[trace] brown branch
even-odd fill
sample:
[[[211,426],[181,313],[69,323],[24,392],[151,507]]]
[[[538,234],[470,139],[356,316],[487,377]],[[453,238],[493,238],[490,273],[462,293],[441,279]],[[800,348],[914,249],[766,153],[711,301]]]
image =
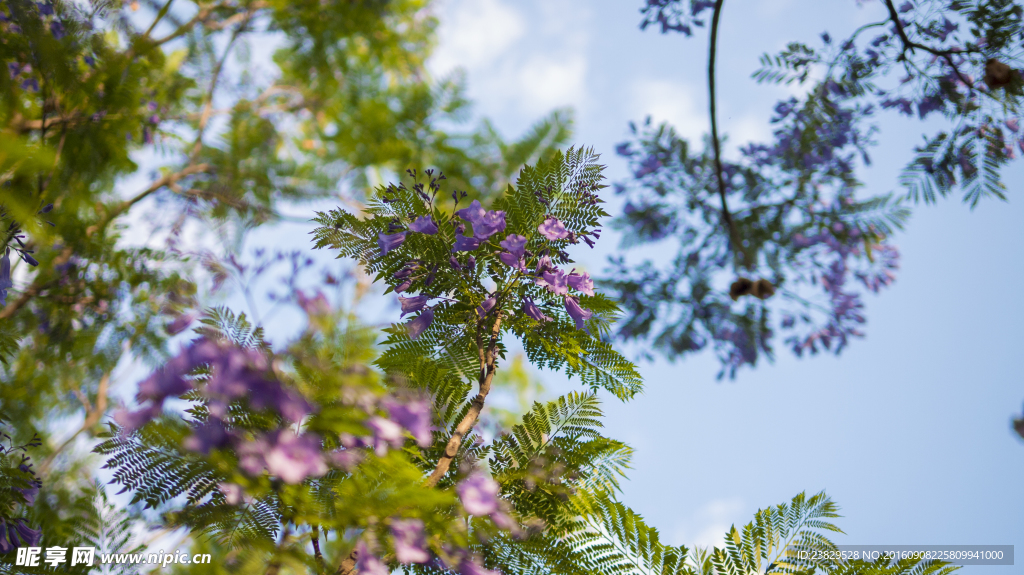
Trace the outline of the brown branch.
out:
[[[479,391],[477,396],[472,399],[470,409],[456,427],[435,469],[426,481],[426,486],[434,487],[448,471],[453,460],[458,453],[464,438],[471,430],[477,421],[484,406],[485,399],[489,392],[495,371],[495,351],[501,323],[500,312],[492,330],[486,349],[478,343],[478,348],[480,356],[480,373],[478,379]]]
[[[889,18],[893,23],[899,36],[903,46],[903,50],[898,60],[904,60],[906,52],[910,51],[913,55],[915,49],[920,49],[933,55],[944,59],[953,71],[960,81],[970,88],[974,88],[974,83],[965,77],[960,71],[952,59],[952,55],[957,54],[969,53],[974,51],[957,49],[941,50],[926,45],[911,41],[908,36],[892,0],[884,0],[889,13]]]
[[[110,377],[110,372],[105,372],[101,377],[98,388],[95,408],[84,395],[78,396],[85,410],[85,419],[79,428],[47,457],[40,465],[40,475],[45,474],[56,458],[62,452],[82,433],[88,430],[97,424],[106,412],[108,405],[108,396]]]
[[[717,183],[722,209],[722,218],[726,225],[732,246],[743,265],[749,268],[753,262],[747,261],[747,256],[743,248],[737,228],[728,207],[726,195],[726,187],[721,159],[721,148],[717,124],[716,82],[715,73],[715,65],[717,50],[717,35],[721,11],[725,0],[717,0],[714,9],[710,33],[709,59],[708,70],[710,120],[711,126],[711,136],[714,154],[714,160]]]
[[[317,567],[317,571],[318,575],[324,571],[325,562],[320,548],[319,535],[319,526],[316,524],[312,524],[311,540],[314,551],[314,557]]]
[[[456,427],[445,449],[434,470],[425,482],[425,486],[434,487],[449,470],[452,462],[457,455],[464,438],[472,429],[478,420],[484,406],[485,400],[490,390],[496,368],[496,349],[500,331],[501,321],[500,309],[497,318],[485,346],[478,336],[477,344],[480,361],[480,373],[478,377],[479,394],[472,399],[470,409]],[[354,549],[342,562],[335,575],[350,575],[355,571],[355,566],[358,561],[358,552]]]

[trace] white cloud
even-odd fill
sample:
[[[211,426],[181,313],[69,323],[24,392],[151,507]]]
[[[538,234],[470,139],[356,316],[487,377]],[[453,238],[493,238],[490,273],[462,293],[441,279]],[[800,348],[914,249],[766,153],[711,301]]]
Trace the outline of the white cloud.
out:
[[[545,113],[555,106],[579,105],[585,96],[585,87],[587,63],[582,54],[572,54],[562,58],[553,58],[538,54],[534,54],[519,69],[519,84],[525,98],[519,103],[524,112],[535,114]]]
[[[699,106],[693,92],[693,87],[678,81],[659,79],[646,79],[635,82],[631,88],[631,97],[632,117],[643,118],[650,114],[653,125],[665,121],[673,126],[680,136],[693,142],[699,142],[703,135],[709,131],[710,125],[708,118],[708,112]]]
[[[588,69],[587,47],[588,34],[580,24],[585,15],[575,3],[562,0],[548,0],[544,2],[513,2],[509,0],[449,0],[440,9],[439,45],[428,64],[433,75],[440,76],[459,66],[467,71],[470,99],[476,102],[479,114],[492,117],[513,116],[536,118],[556,107],[572,106],[578,109],[586,106]]]
[[[670,537],[672,544],[703,547],[724,546],[726,532],[732,525],[741,523],[744,518],[744,503],[737,497],[713,500],[698,509],[692,516],[678,524]]]
[[[500,0],[457,0],[443,4],[441,9],[440,44],[431,59],[430,66],[436,73],[443,74],[459,66],[467,68],[471,73],[487,67],[502,56],[512,44],[522,37],[526,29],[524,16],[518,11]]]

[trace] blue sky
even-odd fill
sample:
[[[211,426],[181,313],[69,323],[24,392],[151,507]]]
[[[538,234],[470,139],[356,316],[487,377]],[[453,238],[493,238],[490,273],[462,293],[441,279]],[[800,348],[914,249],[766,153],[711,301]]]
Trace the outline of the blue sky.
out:
[[[641,365],[647,387],[642,397],[624,405],[607,398],[608,434],[628,442],[638,451],[622,498],[677,544],[715,544],[730,524],[744,525],[758,508],[784,502],[800,491],[826,490],[844,509],[842,544],[1016,544],[1024,551],[1024,443],[1010,433],[1010,416],[1020,413],[1024,392],[1023,350],[1024,199],[1018,196],[1024,173],[1017,165],[1007,173],[1010,203],[985,202],[972,212],[956,199],[917,208],[906,232],[897,238],[903,261],[896,286],[868,300],[868,338],[853,343],[839,358],[827,356],[798,360],[781,349],[777,363],[742,372],[734,382],[716,382],[717,362],[708,354],[671,365],[663,361]],[[697,139],[707,130],[706,35],[689,38],[638,31],[640,0],[448,0],[439,4],[440,44],[430,67],[439,76],[457,67],[465,68],[476,115],[490,117],[507,137],[515,137],[553,107],[572,106],[577,114],[575,142],[595,146],[602,154],[612,181],[626,177],[626,164],[612,153],[615,144],[626,137],[628,122],[649,115],[672,122],[685,137]],[[750,0],[726,3],[720,33],[719,94],[722,125],[733,145],[769,138],[768,116],[774,103],[796,89],[756,85],[749,77],[762,53],[776,51],[793,39],[814,43],[822,30],[839,37],[880,16],[881,4],[814,0]],[[863,174],[868,194],[896,190],[896,177],[926,127],[891,115],[885,119],[874,166]],[[963,573],[1016,573],[1012,566],[964,567]],[[613,243],[582,261],[599,270]],[[545,383],[556,392],[573,387],[552,374],[544,374]]]

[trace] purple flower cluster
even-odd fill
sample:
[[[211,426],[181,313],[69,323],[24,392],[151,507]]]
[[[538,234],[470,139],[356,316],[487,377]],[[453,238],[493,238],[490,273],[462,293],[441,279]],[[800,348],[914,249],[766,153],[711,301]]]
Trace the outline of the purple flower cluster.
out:
[[[42,535],[41,530],[30,529],[24,519],[17,519],[6,521],[0,517],[0,553],[7,553],[21,547],[34,547],[39,545]]]
[[[346,434],[342,436],[342,443],[348,450],[363,447],[372,449],[379,456],[384,456],[388,449],[398,449],[404,446],[406,439],[405,431],[409,433],[420,447],[429,447],[433,442],[433,432],[431,404],[430,400],[421,398],[402,401],[392,398],[386,398],[379,403],[387,413],[387,418],[376,415],[369,418],[365,425],[371,432],[371,436],[355,437]]]
[[[476,249],[481,241],[485,241],[496,233],[503,231],[506,227],[505,211],[485,211],[478,200],[474,200],[469,207],[454,212],[459,218],[473,226],[473,238],[477,240],[476,245],[470,249],[459,248],[459,239],[462,233],[457,234],[456,251],[471,251]],[[463,239],[463,246],[469,246],[468,239]]]
[[[127,431],[133,431],[161,413],[166,398],[179,396],[195,387],[195,382],[186,376],[201,365],[210,365],[212,369],[210,377],[201,391],[208,400],[209,426],[202,428],[206,437],[196,438],[198,447],[221,443],[222,421],[227,414],[228,403],[246,397],[253,409],[272,409],[289,421],[298,422],[313,411],[313,407],[298,393],[285,387],[270,375],[269,364],[265,355],[258,351],[219,343],[203,338],[190,345],[141,383],[136,398],[140,403],[150,403],[136,411],[120,410],[114,414],[114,420]]]
[[[239,460],[239,467],[249,475],[258,476],[265,470],[289,484],[299,484],[309,477],[317,477],[326,473],[328,468],[323,454],[320,438],[312,433],[297,435],[289,429],[277,430],[240,444],[237,449]]]
[[[456,489],[465,511],[470,515],[482,517],[490,517],[499,528],[515,530],[516,526],[515,522],[505,511],[507,504],[499,499],[500,488],[496,481],[481,472],[475,472],[457,485]]]

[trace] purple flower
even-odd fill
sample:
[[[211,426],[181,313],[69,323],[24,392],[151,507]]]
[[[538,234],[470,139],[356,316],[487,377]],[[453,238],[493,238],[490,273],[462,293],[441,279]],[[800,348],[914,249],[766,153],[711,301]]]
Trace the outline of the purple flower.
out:
[[[474,236],[481,240],[486,240],[496,233],[503,231],[506,227],[505,215],[505,211],[488,211],[477,221],[473,223]]]
[[[553,217],[548,217],[538,228],[539,232],[550,241],[553,241],[567,238],[569,234],[562,222]]]
[[[523,258],[525,254],[525,248],[527,237],[515,234],[509,234],[499,245],[507,251],[503,252],[499,255],[499,259],[504,263],[509,266],[525,271],[525,262]]]
[[[195,429],[192,435],[185,440],[184,447],[191,451],[207,454],[214,448],[223,447],[229,443],[229,435],[221,422],[215,419],[211,419]]]
[[[11,264],[9,256],[9,248],[7,248],[4,254],[0,259],[0,305],[5,305],[6,303],[7,290],[14,286],[11,276]]]
[[[1012,118],[1005,121],[1005,124],[1009,130],[1015,133],[1019,130],[1019,122],[1017,118]]]
[[[489,570],[480,565],[475,560],[466,559],[459,565],[459,575],[503,575],[498,571]]]
[[[568,282],[569,286],[589,296],[593,297],[595,294],[593,290],[594,283],[588,273],[585,272],[581,275],[573,273],[568,276]]]
[[[19,469],[23,472],[31,475],[33,478],[30,482],[30,486],[24,489],[18,488],[14,488],[24,497],[26,505],[30,506],[34,505],[35,500],[41,486],[41,482],[37,479],[29,466],[23,463],[19,465]]]
[[[546,255],[539,258],[536,270],[534,275],[541,276],[546,272],[552,272],[558,269],[553,266],[549,256]]]
[[[452,250],[453,252],[466,251],[474,251],[480,246],[480,239],[473,237],[467,237],[457,232],[456,235],[455,243]]]
[[[590,319],[593,315],[591,310],[581,308],[575,298],[566,296],[564,302],[568,314],[574,319],[577,329],[585,329],[585,321]]]
[[[297,423],[314,411],[314,407],[303,397],[295,391],[284,388],[280,382],[261,378],[250,382],[247,392],[249,403],[254,409],[274,409],[287,421]]]
[[[498,495],[499,491],[499,486],[493,479],[478,471],[458,484],[457,491],[467,513],[476,516],[485,516],[498,511],[499,507]]]
[[[483,301],[481,305],[477,309],[478,314],[481,319],[487,315],[494,307],[496,304],[496,297],[492,296]]]
[[[186,313],[181,314],[166,326],[165,327],[166,332],[170,335],[176,335],[182,332],[190,326],[194,322],[198,315],[195,311],[191,311]]]
[[[464,221],[474,224],[486,214],[484,209],[478,200],[473,200],[469,207],[456,211],[455,214]]]
[[[327,455],[329,462],[334,466],[350,472],[363,460],[365,456],[363,451],[351,450],[347,449],[345,450],[332,452]]]
[[[429,235],[433,235],[437,233],[438,229],[436,224],[435,224],[430,216],[421,216],[408,226],[411,231]]]
[[[297,294],[297,302],[302,309],[310,316],[325,316],[331,313],[330,305],[324,294],[318,291],[315,297],[308,297],[300,290]]]
[[[378,234],[378,242],[381,252],[381,256],[385,255],[390,251],[399,247],[405,240],[407,231],[391,235],[387,235],[382,232]]]
[[[399,297],[403,318],[406,314],[418,312],[422,310],[429,298],[429,296],[423,295],[407,298],[403,297]]]
[[[901,13],[905,13],[911,11],[913,8],[913,4],[909,1],[905,1],[899,8],[899,12]]]
[[[553,319],[543,314],[539,307],[535,304],[531,298],[523,296],[523,312],[528,316],[535,320],[545,322]]]
[[[413,436],[420,447],[429,447],[433,442],[432,432],[434,428],[432,424],[431,402],[426,399],[415,400],[404,403],[391,399],[387,399],[383,403],[388,412],[391,419],[409,431]]]
[[[271,434],[272,441],[271,448],[263,455],[267,471],[289,484],[297,484],[311,476],[318,477],[327,472],[327,467],[322,454],[320,439],[316,435],[307,433],[297,437],[289,428]]]
[[[564,295],[568,293],[567,278],[562,270],[557,268],[552,272],[545,272],[535,282],[538,286],[545,287],[551,292],[557,295]]]
[[[420,313],[420,315],[407,323],[407,332],[411,340],[415,340],[419,338],[424,331],[429,327],[433,320],[434,316],[432,308],[428,307]]]
[[[379,416],[376,416],[367,421],[366,426],[373,432],[373,447],[378,456],[383,457],[389,448],[400,448],[404,445],[405,439],[401,426],[397,423]]]
[[[392,520],[391,529],[396,559],[402,564],[419,563],[424,563],[431,559],[426,547],[423,521],[416,519]]]
[[[510,253],[519,257],[523,256],[525,253],[525,247],[527,240],[525,236],[514,234],[508,234],[506,239],[499,243],[499,245]]]
[[[485,211],[478,200],[474,200],[469,207],[456,211],[456,215],[463,220],[473,225],[474,235],[478,240],[485,240],[494,234],[504,230],[506,226],[505,215],[505,211]],[[459,251],[471,251],[469,250],[456,250]]]
[[[41,539],[41,530],[34,530],[28,527],[23,519],[16,519],[14,522],[7,525],[8,533],[8,539],[11,545],[10,549],[21,547],[37,547]]]
[[[153,405],[134,411],[130,411],[126,409],[117,410],[113,415],[113,420],[127,432],[134,431],[157,416],[162,410],[162,404],[160,405]]]
[[[230,505],[237,505],[241,503],[245,500],[245,496],[242,487],[239,485],[231,483],[219,483],[218,486],[219,491],[224,494],[226,503]]]
[[[394,291],[397,293],[401,293],[408,290],[412,284],[412,280],[407,280],[397,286],[396,286]]]
[[[357,545],[356,549],[358,557],[356,565],[356,571],[361,575],[390,575],[390,570],[379,558],[372,554],[364,542],[360,541]]]
[[[524,257],[518,257],[514,254],[507,252],[503,252],[499,254],[499,260],[511,267],[526,272],[525,261]]]

